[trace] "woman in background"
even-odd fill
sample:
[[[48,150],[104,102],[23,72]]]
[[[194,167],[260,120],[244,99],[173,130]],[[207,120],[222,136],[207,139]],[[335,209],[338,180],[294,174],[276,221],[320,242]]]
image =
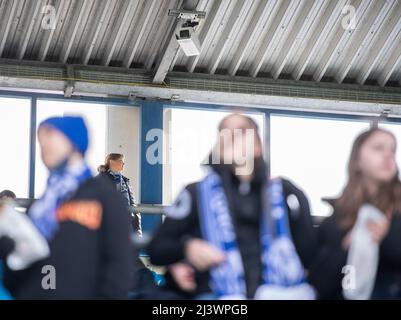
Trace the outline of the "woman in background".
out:
[[[333,202],[334,214],[319,227],[319,238],[320,250],[315,262],[309,270],[309,281],[317,289],[320,299],[339,299],[348,298],[344,293],[347,277],[346,266],[350,260],[349,255],[359,257],[359,268],[355,270],[355,279],[367,279],[371,289],[365,290],[365,299],[401,299],[401,289],[401,183],[395,157],[396,153],[396,139],[392,133],[378,128],[375,128],[361,134],[354,142],[348,166],[348,181],[341,196]],[[361,223],[361,213],[367,207],[371,212],[375,210],[376,219],[370,218]],[[360,228],[363,232],[362,238],[367,240],[356,245],[354,250],[350,250],[361,238]],[[367,258],[366,254],[372,256],[372,251],[374,257],[373,261]]]
[[[133,194],[133,190],[129,178],[125,177],[122,173],[125,164],[124,161],[124,155],[117,153],[111,153],[107,155],[105,160],[105,164],[98,167],[99,176],[105,177],[111,181],[122,194],[127,201],[127,205],[130,207],[136,207],[136,202],[135,198]],[[141,221],[141,217],[140,213],[132,213],[133,221],[133,225],[134,231],[141,235],[142,235]]]

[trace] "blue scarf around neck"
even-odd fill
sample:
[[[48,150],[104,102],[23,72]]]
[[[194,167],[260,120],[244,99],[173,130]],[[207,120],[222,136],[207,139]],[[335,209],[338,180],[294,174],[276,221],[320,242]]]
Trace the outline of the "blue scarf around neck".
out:
[[[46,189],[42,197],[33,204],[28,213],[29,216],[37,228],[48,241],[52,240],[58,228],[58,223],[56,215],[57,210],[63,202],[64,202],[74,194],[80,185],[92,177],[92,173],[86,163],[83,160],[81,163],[71,168],[67,167],[66,162],[58,168],[51,171],[47,181]]]
[[[246,287],[242,259],[236,239],[235,231],[225,193],[219,175],[212,170],[198,185],[199,203],[199,215],[202,235],[204,239],[226,254],[226,261],[210,270],[210,288],[219,299],[227,297],[245,299],[246,295]],[[284,200],[282,183],[280,179],[266,180],[266,185],[262,199],[263,214],[261,214],[260,237],[262,251],[261,258],[263,267],[262,272],[262,286],[266,287],[293,288],[305,283],[304,270],[293,243],[289,226],[287,209]]]

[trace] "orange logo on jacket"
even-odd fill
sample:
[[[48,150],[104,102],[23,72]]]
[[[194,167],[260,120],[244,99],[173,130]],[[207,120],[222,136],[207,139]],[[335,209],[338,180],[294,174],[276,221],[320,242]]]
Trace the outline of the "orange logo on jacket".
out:
[[[72,201],[64,204],[57,210],[57,219],[59,222],[68,221],[72,221],[84,226],[91,230],[95,230],[99,228],[101,224],[102,216],[102,207],[100,203],[96,201]]]

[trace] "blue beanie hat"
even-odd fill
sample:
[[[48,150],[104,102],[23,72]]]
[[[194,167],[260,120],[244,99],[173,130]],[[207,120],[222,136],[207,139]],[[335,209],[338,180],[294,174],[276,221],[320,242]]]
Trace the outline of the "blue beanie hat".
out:
[[[80,152],[84,156],[88,148],[89,139],[88,138],[88,130],[86,125],[82,117],[76,116],[66,116],[64,117],[55,117],[49,118],[45,120],[40,124],[39,128],[43,126],[47,126],[51,127],[64,134],[72,144],[76,150]]]

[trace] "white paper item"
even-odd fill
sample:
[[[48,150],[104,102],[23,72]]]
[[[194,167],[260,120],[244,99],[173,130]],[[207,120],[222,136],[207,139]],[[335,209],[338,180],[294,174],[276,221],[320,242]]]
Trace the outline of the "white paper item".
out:
[[[315,291],[311,285],[304,283],[299,285],[288,287],[279,286],[273,285],[263,285],[258,288],[255,295],[255,300],[316,300],[316,295]]]
[[[379,255],[379,244],[374,241],[370,232],[367,227],[368,221],[379,222],[385,220],[385,216],[378,208],[365,204],[360,208],[356,222],[351,235],[351,243],[347,259],[347,267],[351,267],[354,271],[351,275],[355,277],[352,282],[351,286],[343,287],[343,294],[346,300],[366,300],[371,298],[374,287],[378,265]]]
[[[16,271],[25,269],[35,262],[45,258],[50,254],[50,250],[46,240],[32,223],[30,219],[24,214],[15,210],[12,204],[5,204],[0,213],[0,236],[7,236],[15,241],[15,249],[7,258],[7,264],[9,268]]]

